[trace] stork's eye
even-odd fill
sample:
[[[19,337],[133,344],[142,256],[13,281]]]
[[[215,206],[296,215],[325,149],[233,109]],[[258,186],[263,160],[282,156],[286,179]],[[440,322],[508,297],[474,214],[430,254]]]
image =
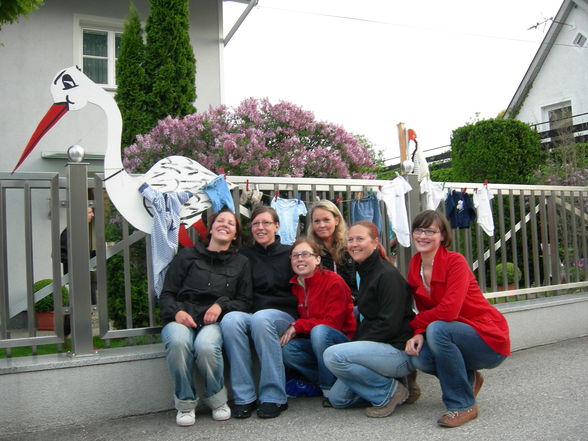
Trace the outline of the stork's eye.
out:
[[[63,90],[68,90],[74,88],[78,86],[75,82],[73,78],[68,74],[64,74],[62,78]]]

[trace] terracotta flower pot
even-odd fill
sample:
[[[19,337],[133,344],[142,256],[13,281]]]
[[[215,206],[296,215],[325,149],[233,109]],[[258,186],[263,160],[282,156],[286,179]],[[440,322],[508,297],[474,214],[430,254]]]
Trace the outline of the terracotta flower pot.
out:
[[[50,311],[48,312],[37,312],[35,313],[37,325],[37,330],[47,330],[51,331],[55,330],[54,311]]]

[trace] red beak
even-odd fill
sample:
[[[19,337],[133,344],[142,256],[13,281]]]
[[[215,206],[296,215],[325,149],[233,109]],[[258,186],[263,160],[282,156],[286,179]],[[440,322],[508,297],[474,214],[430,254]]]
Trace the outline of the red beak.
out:
[[[17,169],[31,152],[42,138],[58,121],[68,110],[68,106],[67,103],[56,103],[50,108],[38,125],[35,131],[31,137],[12,173],[14,173]]]

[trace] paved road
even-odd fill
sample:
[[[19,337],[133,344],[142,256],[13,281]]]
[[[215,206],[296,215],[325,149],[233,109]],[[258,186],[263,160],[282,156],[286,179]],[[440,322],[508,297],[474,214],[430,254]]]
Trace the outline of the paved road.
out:
[[[416,404],[400,406],[392,416],[384,419],[372,419],[365,417],[362,409],[340,410],[322,408],[320,398],[290,399],[288,410],[277,419],[261,420],[254,416],[247,420],[212,421],[210,412],[198,413],[195,427],[182,428],[175,426],[175,411],[125,418],[82,426],[0,437],[1,441],[46,441],[55,440],[88,441],[141,441],[170,440],[177,441],[240,440],[300,441],[427,440],[480,440],[484,441],[539,440],[551,441],[559,440],[588,441],[588,336],[555,344],[517,352],[496,369],[484,372],[486,381],[478,397],[479,418],[457,429],[444,429],[437,426],[436,419],[444,411],[440,397],[440,390],[435,378],[421,373],[418,378],[424,394]],[[32,419],[35,410],[31,409]]]

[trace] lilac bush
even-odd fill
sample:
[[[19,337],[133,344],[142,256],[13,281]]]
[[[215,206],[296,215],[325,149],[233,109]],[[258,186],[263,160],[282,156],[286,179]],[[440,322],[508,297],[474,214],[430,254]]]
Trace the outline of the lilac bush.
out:
[[[287,102],[272,104],[266,99],[248,98],[235,108],[229,108],[225,106],[211,107],[207,112],[188,115],[181,119],[168,117],[161,121],[147,135],[138,135],[135,143],[123,150],[123,165],[131,172],[145,172],[157,161],[170,155],[180,155],[192,158],[214,172],[223,167],[227,174],[238,175],[298,177],[376,178],[375,169],[382,161],[365,138],[351,134],[335,124],[316,121],[313,113]]]

